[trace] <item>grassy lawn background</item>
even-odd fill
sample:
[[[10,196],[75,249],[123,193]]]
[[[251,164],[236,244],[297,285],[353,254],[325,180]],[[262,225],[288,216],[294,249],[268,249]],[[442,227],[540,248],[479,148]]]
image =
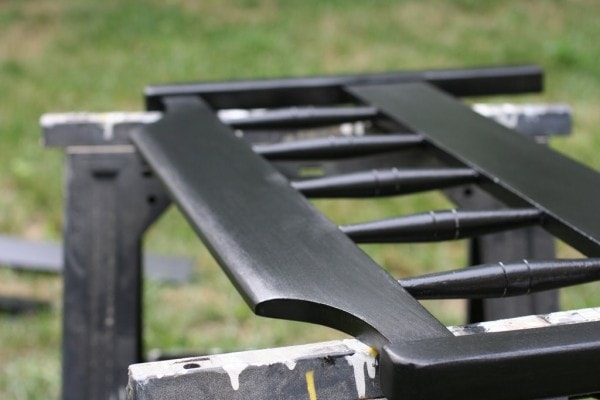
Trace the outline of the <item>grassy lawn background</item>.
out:
[[[600,171],[600,52],[598,48],[600,3],[593,1],[422,1],[418,2],[360,1],[202,1],[170,0],[132,1],[0,0],[0,232],[35,239],[60,239],[62,224],[62,152],[41,148],[38,118],[45,112],[142,110],[142,89],[146,84],[181,81],[324,74],[525,63],[538,63],[546,69],[546,92],[540,95],[495,100],[565,102],[573,107],[575,126],[573,137],[554,139],[551,145]],[[170,210],[146,238],[147,246],[155,251],[194,257],[198,265],[192,284],[178,287],[148,283],[146,290],[146,347],[172,351],[220,349],[227,350],[301,343],[340,335],[324,328],[254,317],[175,210]],[[0,268],[0,295],[30,297],[52,301],[52,310],[36,315],[13,317],[0,314],[0,399],[57,398],[59,390],[61,279],[13,272]],[[465,248],[460,243],[437,246],[370,246],[365,249],[381,264],[398,276],[440,267],[462,266]],[[436,194],[384,201],[352,218],[365,219],[442,206],[446,203]],[[597,285],[567,292],[563,297],[564,308],[598,305]],[[356,202],[349,201],[334,205],[329,201],[318,203],[336,222],[347,222],[346,212],[356,210]],[[456,303],[434,304],[435,313],[449,323],[459,323],[461,315]],[[562,245],[561,256],[572,256],[576,253]]]

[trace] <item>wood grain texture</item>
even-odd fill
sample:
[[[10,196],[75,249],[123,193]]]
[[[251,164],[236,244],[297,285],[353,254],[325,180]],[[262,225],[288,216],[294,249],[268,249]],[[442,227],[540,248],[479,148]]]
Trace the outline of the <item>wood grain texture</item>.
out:
[[[289,185],[288,181],[218,120],[213,112],[195,98],[177,100],[161,120],[134,134],[133,141],[168,189],[176,202],[253,311],[260,315],[323,324],[359,337],[378,349],[387,342],[451,335],[447,329],[431,315],[334,225],[311,206],[307,200]]]

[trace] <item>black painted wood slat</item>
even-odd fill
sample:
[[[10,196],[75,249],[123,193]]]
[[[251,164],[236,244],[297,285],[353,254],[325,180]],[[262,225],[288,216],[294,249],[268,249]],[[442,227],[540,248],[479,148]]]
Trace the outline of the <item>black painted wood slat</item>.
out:
[[[377,265],[333,224],[312,207],[306,199],[290,186],[286,179],[247,145],[234,136],[233,132],[218,120],[213,111],[193,97],[167,102],[168,110],[162,119],[131,136],[134,142],[170,192],[174,199],[251,308],[259,315],[318,323],[338,329],[359,337],[379,349],[385,342],[445,336],[450,336],[449,331],[433,317],[389,275]]]
[[[342,86],[353,85],[387,85],[402,82],[427,81],[456,96],[469,96],[537,92],[541,91],[543,84],[543,73],[540,67],[533,65],[513,66],[397,72],[302,78],[292,78],[214,82],[187,83],[149,86],[144,89],[147,110],[164,110],[163,97],[184,96],[196,95],[202,97],[213,107],[218,109],[231,108],[258,108],[281,107],[300,105],[328,105],[344,103],[350,100]]]

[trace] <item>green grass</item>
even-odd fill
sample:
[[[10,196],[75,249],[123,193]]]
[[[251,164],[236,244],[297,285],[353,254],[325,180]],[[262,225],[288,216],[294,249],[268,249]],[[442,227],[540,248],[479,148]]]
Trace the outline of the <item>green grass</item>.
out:
[[[600,5],[594,1],[422,1],[418,2],[362,1],[216,1],[166,0],[132,1],[3,0],[0,5],[0,231],[33,239],[59,239],[62,227],[62,152],[41,148],[38,120],[44,112],[132,110],[143,109],[141,95],[144,85],[164,82],[454,67],[532,62],[542,65],[548,73],[545,94],[501,100],[566,102],[573,107],[575,126],[574,136],[553,140],[552,146],[600,171],[600,50],[597,45]],[[193,256],[199,265],[191,285],[180,287],[148,283],[146,293],[146,345],[174,351],[263,347],[331,338],[339,334],[321,327],[254,318],[177,213],[171,210],[150,232],[145,242],[156,251]],[[31,296],[52,301],[52,311],[24,317],[0,316],[0,399],[58,398],[59,382],[60,306],[60,279],[0,270],[1,295]],[[438,246],[371,246],[364,248],[382,265],[399,275],[465,263],[461,243]],[[345,222],[344,209],[358,220],[444,205],[435,195],[388,201],[355,215],[356,203],[346,201],[339,206],[329,202],[318,203],[335,222]],[[565,294],[564,307],[598,305],[598,293],[592,286]],[[433,305],[448,324],[459,322],[462,314],[455,302]],[[560,247],[562,256],[575,254],[566,246]]]

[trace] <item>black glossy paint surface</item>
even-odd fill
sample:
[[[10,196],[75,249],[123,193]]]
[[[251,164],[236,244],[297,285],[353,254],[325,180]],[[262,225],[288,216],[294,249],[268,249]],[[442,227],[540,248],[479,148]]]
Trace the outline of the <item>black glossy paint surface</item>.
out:
[[[488,181],[481,186],[515,206],[535,206],[547,215],[544,227],[588,256],[600,256],[600,213],[597,206],[600,202],[600,176],[592,170],[477,114],[454,98],[424,83],[409,83],[385,86],[357,87],[348,90],[360,99],[378,108],[384,113],[426,136],[427,140],[443,151],[479,172]]]
[[[381,383],[387,398],[407,400],[428,399],[502,400],[523,399],[548,399],[567,395],[591,393],[600,391],[600,380],[597,375],[600,365],[600,321],[568,325],[483,334],[477,334],[458,337],[429,339],[410,343],[400,343],[387,346],[381,356]]]
[[[339,228],[357,243],[399,243],[422,242],[434,242],[448,240],[456,240],[533,225],[541,221],[541,214],[537,209],[516,209],[461,211],[455,210],[435,211],[349,225]]]
[[[162,120],[133,135],[134,142],[168,189],[177,203],[249,305],[258,315],[320,323],[362,337],[370,344],[379,348],[386,342],[437,336],[450,336],[449,332],[387,274],[365,254],[332,223],[315,210],[296,190],[292,189],[287,180],[221,123],[212,111],[193,99],[180,102],[166,113]]]
[[[516,263],[507,263],[485,264],[456,270],[440,272],[400,280],[401,285],[418,299],[476,298],[487,298],[517,296],[548,290],[561,288],[578,284],[593,282],[600,280],[600,259],[576,259],[574,260],[524,261]]]
[[[423,143],[423,136],[416,134],[391,134],[385,135],[351,136],[347,137],[341,136],[332,136],[324,138],[266,144],[261,144],[253,146],[254,151],[271,161],[276,160],[313,160],[347,158],[392,151],[402,149],[413,148]]]
[[[145,88],[147,110],[164,110],[163,97],[199,95],[216,109],[233,108],[250,108],[279,107],[305,105],[329,105],[348,101],[347,93],[342,88],[347,85],[368,85],[372,84],[387,85],[402,82],[427,81],[456,96],[467,96],[535,92],[542,91],[542,68],[532,65],[498,67],[415,71],[301,78],[293,78],[216,82],[189,83],[151,86]]]
[[[426,169],[419,168],[401,169],[394,168],[390,169],[376,169],[368,171],[322,177],[292,182],[292,186],[306,196],[313,198],[352,198],[388,196],[414,193],[456,186],[477,181],[479,175],[471,169],[465,168],[448,168]]]

